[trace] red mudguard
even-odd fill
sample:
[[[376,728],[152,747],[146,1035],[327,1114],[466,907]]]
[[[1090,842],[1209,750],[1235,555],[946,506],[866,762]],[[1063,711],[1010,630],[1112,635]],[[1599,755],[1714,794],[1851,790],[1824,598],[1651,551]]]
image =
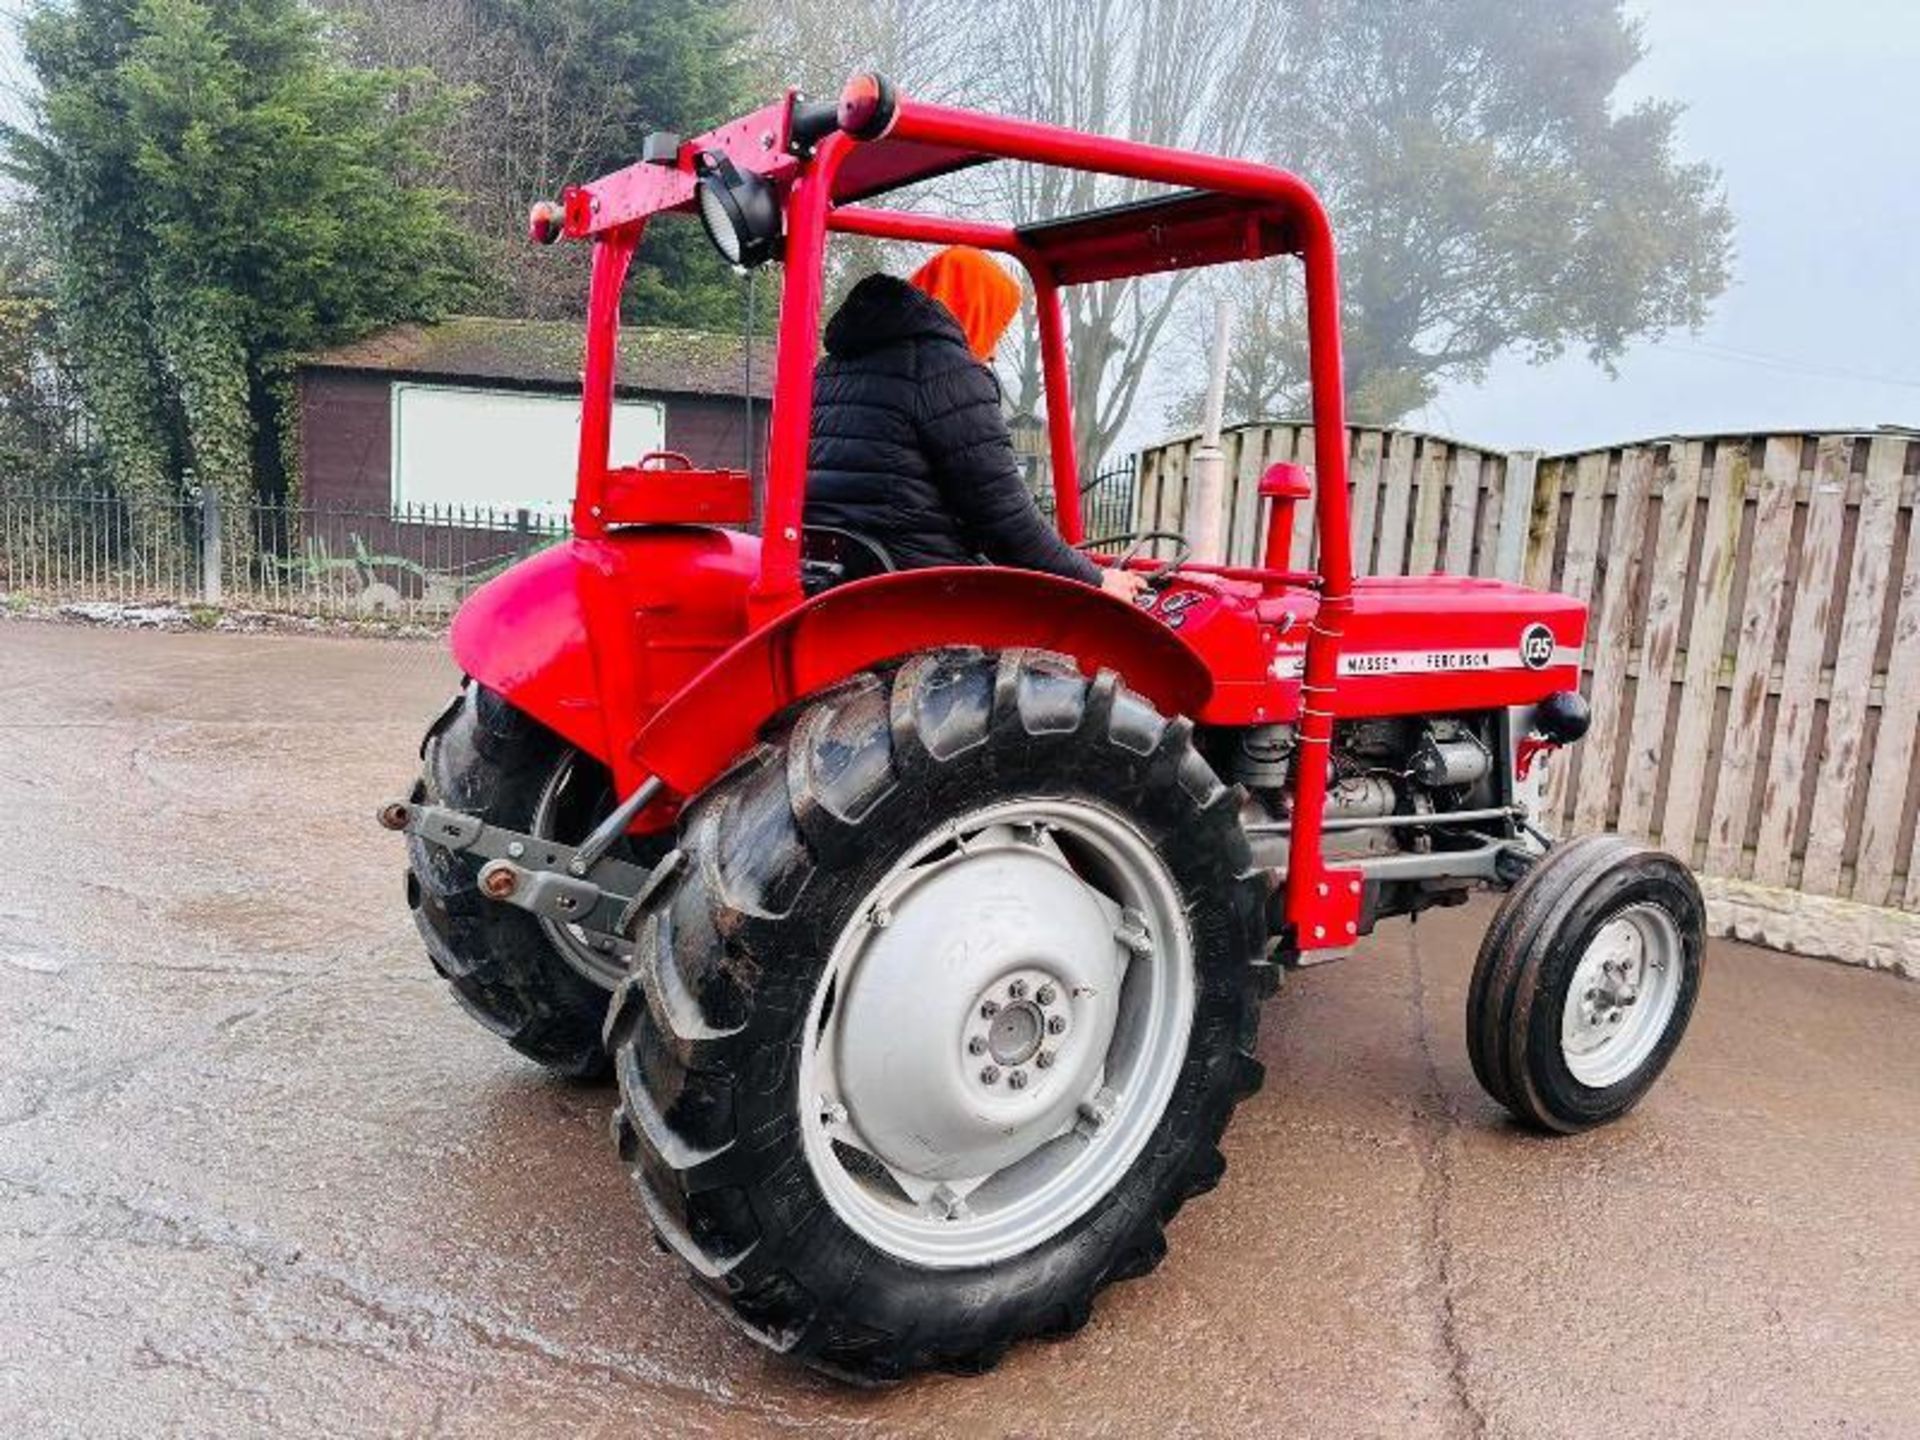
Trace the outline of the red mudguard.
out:
[[[696,793],[752,745],[765,722],[790,703],[884,660],[943,645],[1041,648],[1072,656],[1089,672],[1111,667],[1168,714],[1197,715],[1213,690],[1206,664],[1161,621],[1086,585],[1031,572],[983,567],[923,570],[881,576],[833,589],[747,634],[746,593],[758,566],[757,540],[734,531],[688,527],[621,532],[599,540],[575,539],[522,563],[477,591],[454,620],[451,648],[465,672],[612,769],[622,794],[653,775],[682,797]]]

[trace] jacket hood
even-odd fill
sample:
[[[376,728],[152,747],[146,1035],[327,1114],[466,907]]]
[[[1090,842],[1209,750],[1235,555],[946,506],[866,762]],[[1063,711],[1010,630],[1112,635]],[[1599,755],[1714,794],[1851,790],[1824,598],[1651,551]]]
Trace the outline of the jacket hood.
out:
[[[898,277],[873,273],[857,283],[826,327],[823,344],[830,355],[852,356],[909,338],[945,339],[965,348],[968,342],[958,320],[944,305]]]
[[[959,320],[970,350],[982,361],[990,360],[1021,304],[1022,288],[982,250],[966,246],[952,246],[936,254],[911,277],[909,283],[936,299]]]

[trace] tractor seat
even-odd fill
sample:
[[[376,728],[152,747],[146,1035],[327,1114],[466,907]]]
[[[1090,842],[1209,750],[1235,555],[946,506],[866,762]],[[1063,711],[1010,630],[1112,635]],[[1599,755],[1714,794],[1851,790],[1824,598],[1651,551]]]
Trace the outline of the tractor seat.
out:
[[[896,571],[897,567],[887,550],[872,538],[850,530],[825,526],[808,526],[803,530],[801,572],[803,592],[811,597],[846,583]]]

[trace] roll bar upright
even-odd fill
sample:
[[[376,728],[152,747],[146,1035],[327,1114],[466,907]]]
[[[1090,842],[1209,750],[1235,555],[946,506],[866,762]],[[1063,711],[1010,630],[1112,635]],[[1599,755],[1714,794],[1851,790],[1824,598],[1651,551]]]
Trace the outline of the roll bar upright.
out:
[[[1032,278],[1037,302],[1058,524],[1070,543],[1082,539],[1062,287],[1287,252],[1299,254],[1304,266],[1316,465],[1317,603],[1305,653],[1286,910],[1301,949],[1347,944],[1357,911],[1360,874],[1326,868],[1320,849],[1342,636],[1352,605],[1352,561],[1336,247],[1324,206],[1304,180],[1279,168],[1068,130],[1053,125],[920,102],[887,90],[885,123],[850,134],[843,105],[840,125],[816,140],[794,122],[805,106],[795,95],[604,179],[567,192],[565,233],[597,242],[590,300],[582,433],[574,522],[582,537],[605,533],[599,502],[607,482],[621,293],[645,224],[655,214],[694,208],[694,156],[717,151],[785,191],[785,265],[769,443],[760,570],[748,596],[752,624],[765,624],[803,603],[800,558],[814,376],[824,290],[826,240],[830,231],[930,244],[969,244],[1015,258]],[[1192,194],[1026,228],[872,208],[852,202],[929,176],[999,158],[1188,189]]]

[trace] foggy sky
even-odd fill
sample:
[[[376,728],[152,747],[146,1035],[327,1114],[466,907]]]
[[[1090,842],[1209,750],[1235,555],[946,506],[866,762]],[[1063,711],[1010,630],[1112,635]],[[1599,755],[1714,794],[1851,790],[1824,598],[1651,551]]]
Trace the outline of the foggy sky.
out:
[[[1736,220],[1734,279],[1702,332],[1629,348],[1613,381],[1577,352],[1541,368],[1514,357],[1497,361],[1484,384],[1453,386],[1406,422],[1494,446],[1553,450],[1674,433],[1920,424],[1920,0],[1636,0],[1631,8],[1644,19],[1649,55],[1627,80],[1623,98],[1653,95],[1686,104],[1678,131],[1684,157],[1709,160],[1722,170]],[[1127,446],[1165,434],[1166,376],[1154,376],[1127,427]],[[19,59],[9,33],[0,47],[0,92],[21,83]],[[0,17],[20,9],[18,0],[0,0]],[[0,109],[16,112],[11,94]]]
[[[1734,280],[1698,337],[1685,332],[1628,350],[1613,381],[1579,354],[1537,368],[1515,358],[1497,363],[1483,385],[1453,387],[1407,422],[1495,446],[1556,450],[1672,433],[1920,424],[1920,3],[1891,0],[1638,0],[1650,54],[1627,80],[1634,93],[1679,100],[1689,107],[1678,128],[1683,154],[1721,167],[1736,220]]]

